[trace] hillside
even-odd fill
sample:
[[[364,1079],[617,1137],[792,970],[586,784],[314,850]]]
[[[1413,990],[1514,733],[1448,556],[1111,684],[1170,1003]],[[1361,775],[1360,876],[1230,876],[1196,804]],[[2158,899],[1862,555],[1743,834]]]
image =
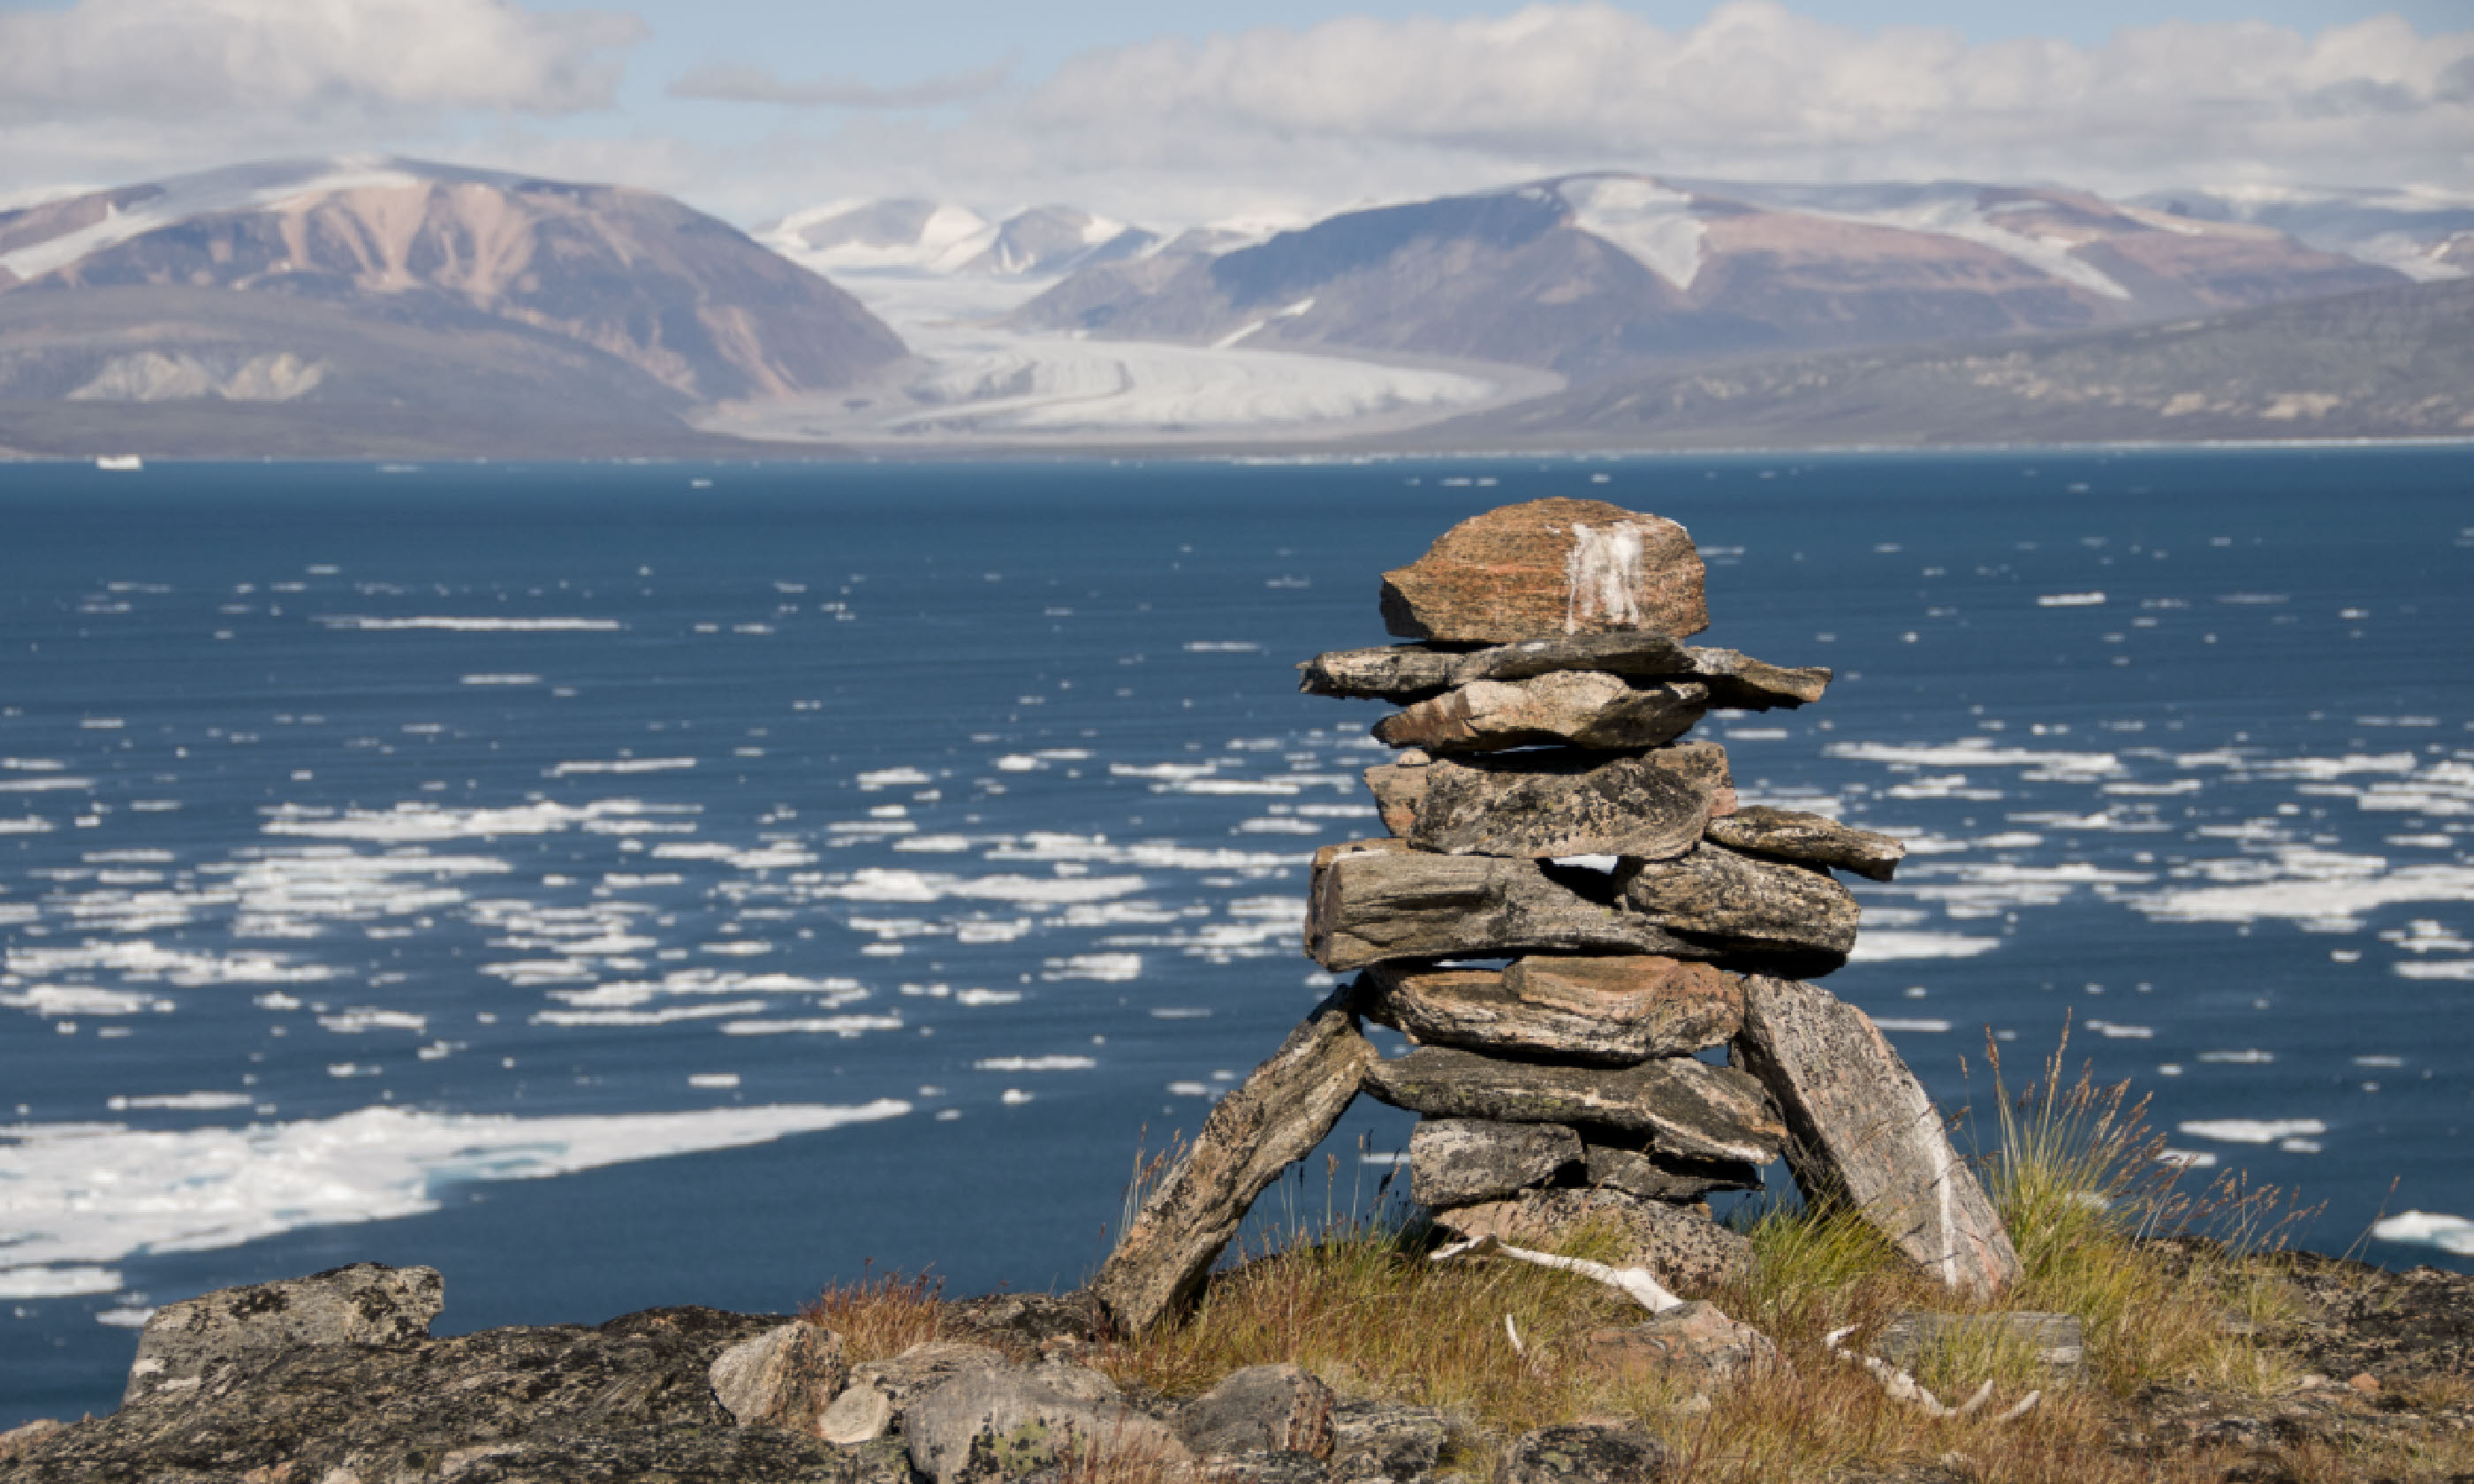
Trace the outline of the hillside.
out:
[[[1934,444],[2474,436],[2474,279],[2400,286],[2177,323],[2022,342],[1966,344],[1745,361],[1625,377],[1428,429],[1420,447],[1606,448]]]
[[[1581,381],[1682,360],[2089,329],[2339,294],[2405,281],[2398,272],[2311,248],[2265,226],[2188,218],[2064,190],[1967,184],[1815,188],[1682,186],[1638,175],[1596,174],[1342,215],[1230,251],[1093,266],[1021,307],[1014,326],[1135,340],[1447,357],[1545,369]]]
[[[681,420],[694,407],[727,399],[820,392],[850,385],[906,355],[897,335],[844,292],[720,222],[649,191],[552,181],[387,159],[290,161],[240,167],[79,196],[0,215],[0,443],[37,452],[575,452],[714,445]]]

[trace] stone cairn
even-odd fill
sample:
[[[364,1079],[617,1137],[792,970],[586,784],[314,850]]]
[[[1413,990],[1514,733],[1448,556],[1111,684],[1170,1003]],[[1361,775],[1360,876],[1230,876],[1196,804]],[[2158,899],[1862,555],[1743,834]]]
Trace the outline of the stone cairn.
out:
[[[1413,1195],[1447,1232],[1534,1249],[1586,1222],[1622,1233],[1635,1264],[1686,1296],[1724,1281],[1751,1258],[1747,1242],[1710,1215],[1708,1193],[1760,1188],[1761,1167],[1783,1157],[1807,1200],[1844,1205],[1952,1289],[1991,1296],[2017,1276],[2018,1259],[1997,1213],[1950,1143],[1934,1104],[1867,1016],[1807,981],[1843,964],[1857,936],[1858,906],[1833,871],[1889,880],[1904,851],[1898,841],[1817,815],[1738,804],[1722,746],[1686,735],[1707,710],[1792,708],[1820,700],[1831,674],[1681,643],[1708,627],[1702,562],[1683,526],[1602,502],[1553,497],[1495,510],[1452,527],[1414,564],[1384,574],[1382,615],[1405,645],[1324,654],[1301,665],[1305,692],[1399,704],[1373,730],[1398,756],[1366,773],[1390,836],[1323,848],[1313,861],[1305,951],[1332,972],[1357,971],[1212,1113],[1136,1214],[1094,1285],[1117,1325],[1144,1328],[1190,1301],[1260,1190],[1322,1141],[1359,1091],[1422,1115],[1409,1145]],[[1360,1034],[1360,1017],[1401,1031],[1414,1049],[1385,1061]],[[1693,1055],[1725,1044],[1729,1066]]]

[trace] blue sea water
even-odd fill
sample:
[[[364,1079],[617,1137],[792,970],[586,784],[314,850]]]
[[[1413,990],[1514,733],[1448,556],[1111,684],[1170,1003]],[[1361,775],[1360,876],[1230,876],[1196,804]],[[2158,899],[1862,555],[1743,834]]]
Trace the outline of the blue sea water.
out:
[[[1823,810],[1911,838],[1898,882],[1864,885],[1865,945],[1829,985],[1877,1016],[1946,1107],[1987,1110],[1986,1035],[2019,1084],[2071,1024],[2070,1062],[2133,1084],[2195,1181],[2238,1170],[2324,1206],[2306,1239],[2396,1264],[2474,1256],[2474,452],[2414,448],[1258,464],[298,467],[0,467],[0,1424],[113,1405],[142,1315],[183,1295],[364,1259],[438,1265],[449,1282],[442,1332],[688,1303],[780,1310],[866,1268],[934,1269],[958,1291],[1073,1285],[1103,1257],[1131,1162],[1199,1118],[1326,990],[1297,945],[1306,857],[1318,844],[1381,832],[1359,780],[1380,706],[1297,695],[1292,663],[1321,650],[1382,642],[1374,577],[1478,510],[1552,493],[1596,497],[1682,519],[1710,558],[1710,642],[1839,674],[1817,707],[1710,718],[1747,801]],[[1273,1220],[1368,1197],[1407,1137],[1405,1116],[1362,1104]]]

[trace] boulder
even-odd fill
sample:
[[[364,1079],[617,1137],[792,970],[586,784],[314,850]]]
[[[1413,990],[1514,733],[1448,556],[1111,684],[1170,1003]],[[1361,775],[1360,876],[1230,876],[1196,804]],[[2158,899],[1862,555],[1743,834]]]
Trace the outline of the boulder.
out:
[[[274,1357],[322,1346],[398,1347],[427,1339],[427,1325],[443,1308],[443,1279],[428,1267],[395,1268],[364,1262],[327,1271],[307,1278],[224,1289],[161,1306],[149,1318],[141,1333],[122,1400],[123,1407],[192,1392],[220,1368],[250,1369]]]
[[[1626,862],[1617,876],[1622,901],[1640,916],[1674,932],[1688,933],[1745,954],[1800,956],[1842,961],[1856,942],[1861,910],[1852,895],[1825,872],[1794,864],[1760,860],[1705,842],[1687,853],[1670,860]],[[1711,956],[1706,948],[1692,957]]]
[[[1381,605],[1388,632],[1409,638],[1492,643],[1575,634],[1644,629],[1680,636],[1707,629],[1703,564],[1684,527],[1661,517],[1631,512],[1604,502],[1557,497],[1499,508],[1464,521],[1445,532],[1416,563],[1384,573]]]
[[[1242,1368],[1177,1410],[1173,1424],[1180,1440],[1193,1454],[1205,1458],[1261,1452],[1298,1454],[1317,1459],[1329,1458],[1334,1447],[1333,1395],[1324,1382],[1294,1364],[1267,1364]]]
[[[1972,1172],[1953,1148],[1930,1098],[1868,1016],[1815,986],[1758,975],[1746,981],[1746,1025],[1736,1043],[1737,1059],[1774,1096],[1793,1136],[1785,1153],[1790,1169],[1808,1201],[1843,1203],[1952,1290],[1981,1296],[1997,1294],[2019,1277],[2020,1262],[2001,1221]]]
[[[1583,1161],[1582,1139],[1571,1129],[1553,1124],[1513,1123],[1477,1119],[1429,1117],[1420,1120],[1413,1131],[1408,1151],[1412,1169],[1412,1198],[1428,1209],[1462,1206],[1507,1197],[1524,1188],[1548,1183],[1561,1170]]]
[[[1403,840],[1351,842],[1318,850],[1309,888],[1305,950],[1327,969],[1345,971],[1388,959],[1483,956],[1536,949],[1661,954],[1700,959],[1716,955],[1720,947],[1699,945],[1611,899],[1616,883],[1600,873],[1561,870],[1545,863],[1481,856],[1456,857],[1411,851]]]
[[[2057,1374],[2076,1373],[2083,1364],[2085,1353],[2083,1325],[2076,1316],[2059,1312],[2013,1311],[1970,1314],[1926,1310],[1903,1312],[1895,1316],[1867,1346],[1874,1355],[1913,1372],[1931,1351],[1954,1345],[1981,1351],[2023,1349],[2032,1354],[2038,1364]]]
[[[998,1350],[982,1345],[932,1341],[913,1346],[892,1359],[859,1364],[851,1369],[847,1384],[819,1416],[816,1432],[829,1443],[856,1446],[885,1435],[895,1426],[911,1399],[937,1386],[963,1371],[1002,1366],[1006,1356]]]
[[[707,1373],[716,1398],[740,1426],[769,1426],[814,1435],[820,1414],[842,1389],[848,1376],[839,1335],[806,1321],[795,1320],[728,1348],[713,1362]]]
[[[1212,1108],[1194,1141],[1142,1206],[1104,1265],[1091,1290],[1121,1329],[1139,1332],[1191,1299],[1257,1195],[1290,1164],[1312,1153],[1353,1098],[1376,1052],[1358,1031],[1351,988],[1346,985],[1329,995],[1246,1081]]]
[[[1699,678],[1709,688],[1711,706],[1730,709],[1758,710],[1792,708],[1820,700],[1834,673],[1828,667],[1788,668],[1772,665],[1726,648],[1697,648],[1686,651],[1689,668],[1683,673]]]
[[[1432,1475],[1450,1435],[1444,1417],[1433,1409],[1382,1400],[1342,1402],[1334,1411],[1334,1446],[1328,1473],[1332,1484],[1417,1484]]]
[[[1561,1425],[1525,1433],[1513,1441],[1501,1475],[1502,1484],[1647,1484],[1674,1472],[1675,1459],[1663,1444],[1637,1429],[1596,1425]]]
[[[1191,1461],[1191,1452],[1168,1424],[1127,1404],[1112,1382],[1099,1372],[1068,1364],[1047,1363],[1026,1369],[982,1368],[965,1370],[912,1400],[903,1420],[912,1468],[937,1484],[991,1484],[1053,1469],[1086,1477],[1177,1468]]]
[[[1667,1201],[1695,1201],[1716,1191],[1758,1191],[1764,1187],[1760,1168],[1747,1161],[1696,1160],[1657,1150],[1653,1140],[1607,1128],[1583,1129],[1585,1181],[1591,1186],[1613,1188],[1644,1198]]]
[[[1413,829],[1429,777],[1430,756],[1419,749],[1402,751],[1395,762],[1366,769],[1362,777],[1372,794],[1385,827],[1395,837],[1406,837]]]
[[[1586,1065],[1623,1065],[1698,1050],[1729,1041],[1740,1027],[1743,1003],[1738,980],[1707,965],[1653,955],[1522,957],[1503,971],[1432,969],[1413,964],[1379,963],[1367,973],[1367,1013],[1421,1043],[1545,1057]]]
[[[1820,815],[1756,805],[1709,822],[1708,838],[1732,850],[1816,866],[1844,869],[1875,880],[1891,880],[1906,848],[1894,837],[1853,827]]]
[[[1366,1090],[1386,1103],[1431,1116],[1539,1123],[1595,1123],[1652,1135],[1659,1149],[1693,1158],[1763,1163],[1775,1159],[1787,1131],[1777,1121],[1759,1086],[1741,1072],[1687,1058],[1666,1058],[1627,1068],[1598,1069],[1507,1061],[1457,1049],[1421,1046],[1399,1059],[1375,1061],[1365,1070]]]
[[[1757,1328],[1734,1320],[1707,1301],[1692,1301],[1634,1326],[1601,1328],[1586,1332],[1580,1347],[1583,1362],[1629,1382],[1656,1378],[1681,1390],[1707,1393],[1783,1364],[1773,1343]]]
[[[1539,744],[1561,743],[1600,750],[1649,748],[1667,742],[1688,730],[1707,710],[1708,690],[1700,682],[1636,682],[1594,672],[1560,672],[1518,681],[1478,681],[1411,706],[1376,724],[1371,734],[1395,748],[1417,747],[1434,754],[1492,752]]]
[[[1691,743],[1619,757],[1560,749],[1439,760],[1424,769],[1409,839],[1416,849],[1442,853],[1547,859],[1587,854],[1665,859],[1691,850],[1709,826],[1717,790],[1729,782],[1724,749],[1710,743]]]
[[[1665,1287],[1682,1294],[1722,1286],[1746,1273],[1754,1257],[1747,1238],[1715,1221],[1705,1206],[1645,1200],[1616,1191],[1561,1188],[1527,1191],[1506,1200],[1435,1212],[1436,1225],[1468,1238],[1492,1237],[1506,1245],[1548,1251],[1587,1232],[1614,1237],[1620,1249],[1611,1265],[1644,1267]]]

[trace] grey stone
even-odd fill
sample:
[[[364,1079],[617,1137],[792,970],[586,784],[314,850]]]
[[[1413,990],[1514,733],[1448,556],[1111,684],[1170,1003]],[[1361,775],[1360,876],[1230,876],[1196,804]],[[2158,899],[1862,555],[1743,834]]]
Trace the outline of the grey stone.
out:
[[[1841,961],[1856,943],[1861,910],[1850,892],[1825,873],[1794,864],[1761,861],[1707,842],[1672,860],[1627,862],[1618,874],[1622,900],[1637,914],[1674,932],[1688,933],[1745,954],[1808,955]]]
[[[1678,635],[1697,634],[1708,626],[1703,564],[1685,528],[1670,520],[1592,500],[1552,497],[1499,508],[1463,521],[1446,532],[1413,564],[1384,573],[1380,604],[1388,632],[1401,637],[1494,643],[1566,634],[1644,629]]]
[[[1433,1116],[1561,1124],[1594,1123],[1653,1135],[1659,1149],[1694,1158],[1764,1163],[1774,1159],[1785,1136],[1758,1084],[1741,1072],[1686,1058],[1666,1058],[1627,1068],[1596,1069],[1507,1061],[1455,1048],[1420,1047],[1398,1059],[1375,1061],[1365,1071],[1367,1090],[1385,1103]]]
[[[1432,1208],[1462,1206],[1501,1198],[1550,1181],[1559,1171],[1583,1160],[1580,1136],[1561,1125],[1510,1123],[1480,1119],[1422,1118],[1413,1131],[1408,1151],[1412,1168],[1412,1197],[1418,1204]]]
[[[1758,976],[1746,980],[1746,1027],[1736,1042],[1737,1059],[1774,1096],[1793,1136],[1785,1153],[1790,1170],[1809,1201],[1843,1203],[1952,1290],[1985,1296],[1999,1293],[2020,1276],[2019,1259],[2001,1219],[1972,1172],[1952,1146],[1931,1099],[1869,1017],[1814,985]]]
[[[1309,694],[1411,702],[1424,699],[1456,685],[1482,680],[1518,680],[1560,671],[1589,671],[1640,678],[1678,678],[1695,673],[1689,652],[1669,635],[1652,631],[1623,631],[1601,634],[1560,634],[1470,651],[1423,643],[1328,653],[1298,666],[1304,676],[1299,688]]]
[[[1477,856],[1458,857],[1412,851],[1403,840],[1357,841],[1318,850],[1310,886],[1305,947],[1326,969],[1344,971],[1389,959],[1478,956],[1533,951],[1630,952],[1705,959],[1724,950],[1668,932],[1655,921],[1587,891],[1612,898],[1617,883],[1599,873],[1560,870],[1542,862]]]
[[[1138,1333],[1191,1300],[1256,1196],[1290,1164],[1311,1154],[1351,1101],[1375,1052],[1358,1031],[1351,987],[1345,986],[1329,995],[1243,1084],[1212,1108],[1194,1141],[1137,1212],[1102,1269],[1091,1289],[1121,1329]]]
[[[1431,1476],[1450,1438],[1449,1426],[1443,1415],[1433,1409],[1382,1400],[1361,1400],[1339,1403],[1334,1412],[1335,1444],[1330,1463],[1331,1484],[1419,1484]]]
[[[1407,644],[1322,654],[1296,666],[1301,673],[1299,691],[1313,695],[1409,702],[1439,694],[1452,685],[1455,666],[1468,651],[1427,644]]]
[[[1657,1057],[1688,1053],[1728,1041],[1741,1027],[1742,998],[1739,980],[1707,965],[1650,955],[1623,956],[1525,956],[1502,971],[1433,969],[1411,963],[1377,963],[1365,975],[1367,1013],[1422,1044],[1435,1044],[1602,1065],[1627,1065]]]
[[[933,1341],[915,1345],[891,1359],[859,1364],[851,1369],[846,1385],[818,1417],[817,1432],[827,1442],[854,1446],[887,1435],[898,1424],[911,1399],[937,1386],[963,1371],[1004,1366],[1007,1358],[998,1349],[977,1344]]]
[[[1717,1191],[1758,1191],[1764,1187],[1759,1167],[1747,1161],[1696,1160],[1658,1151],[1651,1140],[1607,1129],[1582,1130],[1586,1181],[1591,1186],[1609,1187],[1645,1198],[1667,1201],[1693,1201]]]
[[[1327,1459],[1334,1447],[1332,1392],[1322,1380],[1294,1364],[1267,1364],[1242,1368],[1178,1409],[1173,1423],[1180,1439],[1192,1453],[1207,1458],[1253,1453],[1287,1454]]]
[[[1309,1454],[1283,1450],[1251,1450],[1238,1453],[1215,1455],[1198,1464],[1189,1476],[1202,1484],[1328,1484],[1331,1472],[1325,1461]],[[1072,1480],[1058,1480],[1055,1484],[1072,1484]]]
[[[443,1279],[428,1267],[395,1268],[366,1263],[328,1270],[307,1278],[219,1290],[160,1307],[144,1325],[122,1400],[123,1407],[192,1392],[220,1368],[249,1368],[279,1355],[315,1346],[402,1346],[427,1338],[427,1325],[443,1308]]]
[[[1073,1365],[1050,1363],[1027,1369],[987,1368],[965,1370],[912,1400],[904,1416],[904,1431],[913,1468],[937,1484],[987,1484],[1060,1467],[1087,1477],[1112,1469],[1174,1469],[1191,1461],[1191,1453],[1169,1425],[1126,1404],[1114,1384],[1100,1373]]]
[[[1820,815],[1756,805],[1709,822],[1708,838],[1730,849],[1818,866],[1844,869],[1876,880],[1891,880],[1906,848],[1894,837],[1853,827]]]
[[[1718,788],[1729,782],[1724,754],[1715,744],[1694,743],[1617,757],[1563,750],[1516,753],[1431,763],[1426,769],[1409,837],[1416,849],[1443,853],[1534,858],[1591,855],[1665,858],[1690,850],[1710,825]]]
[[[1659,1379],[1674,1387],[1706,1393],[1784,1365],[1773,1343],[1756,1328],[1734,1320],[1707,1301],[1692,1301],[1631,1327],[1606,1327],[1586,1332],[1579,1348],[1584,1363],[1626,1380]]]
[[[1903,1312],[1895,1316],[1866,1347],[1879,1357],[1910,1371],[1932,1350],[1954,1344],[1990,1349],[2019,1347],[2027,1350],[2041,1366],[2057,1373],[2074,1373],[2082,1366],[2085,1354],[2083,1327],[2078,1317],[2059,1312],[2015,1311],[1967,1314],[1927,1310]]]
[[[1540,1429],[1516,1437],[1509,1450],[1501,1478],[1503,1484],[1647,1484],[1671,1474],[1675,1461],[1666,1447],[1649,1435],[1636,1429],[1592,1425],[1563,1425]]]
[[[847,1377],[840,1337],[827,1328],[803,1321],[795,1320],[726,1349],[711,1365],[708,1374],[716,1398],[740,1426],[769,1426],[814,1435],[820,1414],[842,1389]]]
[[[1391,747],[1417,747],[1438,754],[1499,751],[1537,744],[1562,743],[1603,751],[1655,747],[1686,732],[1707,709],[1709,690],[1697,681],[1637,682],[1596,672],[1557,672],[1520,681],[1477,681],[1408,706],[1375,725],[1372,734]]]
[[[1548,1251],[1586,1230],[1613,1236],[1622,1246],[1612,1265],[1645,1267],[1663,1285],[1683,1296],[1722,1287],[1747,1272],[1754,1257],[1749,1239],[1713,1220],[1706,1207],[1646,1200],[1613,1190],[1558,1188],[1527,1191],[1510,1199],[1435,1212],[1435,1224],[1468,1238],[1492,1237],[1506,1245]]]
[[[1819,701],[1833,676],[1828,667],[1788,668],[1772,665],[1726,648],[1696,648],[1686,651],[1690,668],[1684,673],[1699,678],[1709,688],[1711,706],[1730,709],[1761,710],[1795,707]]]

